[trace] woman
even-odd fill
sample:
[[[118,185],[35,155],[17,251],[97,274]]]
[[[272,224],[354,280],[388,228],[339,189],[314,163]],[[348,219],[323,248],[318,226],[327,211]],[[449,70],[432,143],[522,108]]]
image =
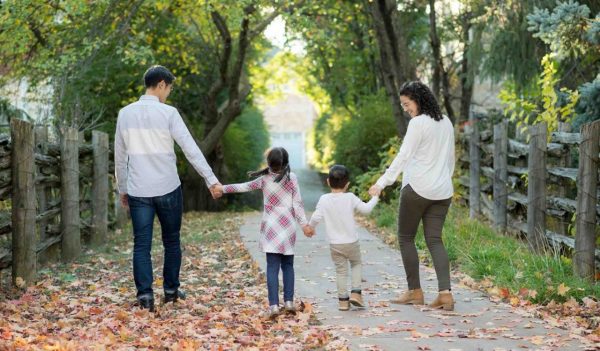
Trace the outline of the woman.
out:
[[[390,302],[400,304],[425,304],[419,277],[419,262],[415,242],[415,237],[420,220],[423,220],[425,241],[432,256],[438,281],[439,295],[429,306],[437,309],[454,310],[454,300],[450,291],[449,260],[442,239],[442,229],[453,195],[452,175],[454,170],[454,133],[452,124],[448,118],[442,115],[436,99],[429,88],[421,82],[415,81],[404,84],[400,91],[400,98],[403,108],[411,117],[406,134],[398,154],[388,169],[370,189],[369,193],[373,196],[379,195],[383,188],[394,183],[400,174],[404,172],[399,210],[398,231],[400,248],[408,283],[409,290]]]

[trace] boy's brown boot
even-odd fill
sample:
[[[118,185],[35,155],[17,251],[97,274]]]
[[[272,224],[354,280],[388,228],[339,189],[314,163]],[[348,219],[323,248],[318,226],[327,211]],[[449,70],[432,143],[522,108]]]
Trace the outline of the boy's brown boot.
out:
[[[420,289],[409,290],[401,294],[395,299],[391,299],[390,302],[396,304],[405,304],[424,305],[424,297],[422,289],[418,288]]]
[[[436,309],[442,309],[448,311],[453,311],[455,302],[454,300],[451,292],[440,292],[435,300],[430,304],[429,303],[429,307]]]
[[[361,292],[360,290],[353,290],[351,293],[351,295],[349,301],[352,305],[359,307],[364,307],[364,303]]]
[[[348,311],[350,308],[350,303],[349,298],[345,297],[347,298],[339,298],[339,305],[338,309],[341,311]]]

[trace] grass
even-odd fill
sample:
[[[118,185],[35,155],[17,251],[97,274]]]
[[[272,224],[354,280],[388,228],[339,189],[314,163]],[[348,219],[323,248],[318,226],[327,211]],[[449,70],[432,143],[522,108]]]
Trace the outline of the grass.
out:
[[[526,242],[514,237],[498,234],[488,225],[477,220],[469,220],[467,208],[453,204],[444,225],[443,237],[453,269],[457,269],[478,280],[490,280],[496,287],[509,289],[512,294],[516,294],[524,288],[537,293],[530,297],[531,302],[545,304],[553,300],[561,302],[573,297],[578,300],[588,296],[600,297],[600,285],[590,283],[574,275],[571,260],[557,252],[551,252],[541,255],[530,252]],[[397,247],[396,231],[397,219],[397,200],[378,206],[371,216],[378,227],[382,228],[388,243],[392,243]],[[416,240],[417,247],[426,258],[426,262],[431,262],[424,240],[422,226],[420,226]]]

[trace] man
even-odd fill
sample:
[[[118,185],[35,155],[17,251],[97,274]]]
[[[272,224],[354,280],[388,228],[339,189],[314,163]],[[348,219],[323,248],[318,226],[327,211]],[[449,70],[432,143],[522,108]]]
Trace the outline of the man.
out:
[[[144,75],[146,93],[139,100],[121,109],[118,116],[115,138],[115,172],[122,206],[130,210],[133,227],[134,237],[133,270],[138,302],[142,308],[154,311],[153,278],[151,251],[154,218],[157,214],[161,226],[164,255],[163,278],[164,302],[175,302],[178,298],[185,299],[185,295],[180,289],[179,277],[181,262],[180,231],[183,205],[181,185],[177,172],[174,142],[178,144],[194,168],[204,179],[214,199],[221,195],[216,186],[220,184],[184,123],[176,108],[164,103],[172,90],[175,77],[167,68],[157,65],[149,68]]]

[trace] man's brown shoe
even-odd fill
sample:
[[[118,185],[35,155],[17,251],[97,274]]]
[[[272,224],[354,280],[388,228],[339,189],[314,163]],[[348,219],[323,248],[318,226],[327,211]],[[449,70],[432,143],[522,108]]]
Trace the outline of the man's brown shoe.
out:
[[[406,304],[423,305],[424,303],[424,297],[422,289],[418,288],[420,289],[409,290],[399,295],[399,297],[395,299],[390,300],[391,303],[398,304],[403,304],[408,305]]]
[[[442,309],[446,311],[453,311],[455,302],[454,300],[451,292],[442,292],[444,293],[439,293],[437,297],[429,306],[430,307],[434,309]]]

